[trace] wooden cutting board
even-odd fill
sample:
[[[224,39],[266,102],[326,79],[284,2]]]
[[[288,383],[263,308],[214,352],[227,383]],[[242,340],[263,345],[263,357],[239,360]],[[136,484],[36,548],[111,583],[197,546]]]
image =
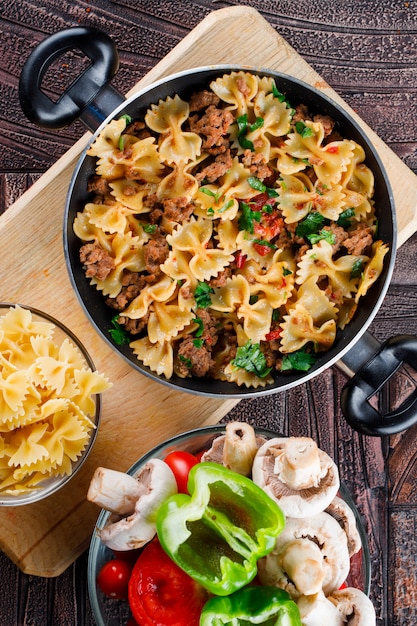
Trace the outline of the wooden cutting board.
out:
[[[53,577],[63,572],[87,547],[99,510],[86,501],[85,497],[92,472],[99,465],[125,470],[145,452],[163,439],[190,428],[216,423],[236,404],[238,400],[216,400],[173,391],[141,375],[111,350],[91,327],[73,291],[67,274],[62,243],[62,228],[66,193],[75,164],[89,137],[87,133],[12,206],[0,217],[1,282],[0,300],[32,305],[49,313],[65,323],[82,341],[91,355],[97,368],[112,381],[114,387],[103,395],[102,420],[96,443],[84,467],[64,489],[38,504],[7,508],[0,511],[0,547],[24,572],[40,576]],[[416,231],[417,178],[387,146],[373,133],[326,83],[255,10],[245,7],[233,7],[214,11],[141,80],[128,95],[164,76],[189,68],[221,63],[240,64],[261,68],[268,68],[291,74],[321,90],[337,101],[366,128],[386,166],[394,192],[398,213],[399,245]]]

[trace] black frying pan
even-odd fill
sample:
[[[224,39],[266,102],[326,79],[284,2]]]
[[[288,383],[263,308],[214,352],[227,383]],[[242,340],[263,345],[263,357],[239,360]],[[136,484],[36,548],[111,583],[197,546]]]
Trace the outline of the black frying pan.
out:
[[[354,319],[343,331],[339,331],[335,343],[329,351],[318,356],[316,364],[307,372],[276,373],[273,384],[261,389],[242,388],[232,383],[206,378],[173,378],[169,380],[157,375],[137,360],[129,347],[115,344],[109,333],[114,311],[105,306],[102,294],[89,284],[79,260],[80,242],[73,232],[72,224],[76,214],[88,202],[87,183],[94,172],[95,160],[83,153],[74,172],[67,199],[64,224],[64,241],[65,255],[72,284],[89,319],[102,338],[135,369],[147,376],[176,389],[207,396],[239,398],[271,394],[305,382],[335,363],[352,377],[343,390],[341,398],[342,410],[348,422],[360,432],[376,436],[392,434],[409,427],[417,421],[417,390],[395,411],[382,415],[368,401],[393,375],[405,361],[417,370],[417,338],[413,336],[396,336],[381,345],[366,330],[380,307],[389,285],[395,260],[396,242],[395,208],[389,181],[383,165],[370,140],[354,119],[320,91],[290,76],[266,70],[250,68],[255,73],[274,77],[277,87],[293,105],[304,102],[312,112],[331,115],[343,137],[350,138],[362,145],[366,153],[366,162],[375,174],[375,203],[378,212],[379,228],[378,237],[389,244],[390,252],[385,258],[384,270],[379,280],[362,299]],[[20,81],[20,98],[22,108],[28,118],[39,125],[59,129],[79,118],[94,134],[92,140],[111,119],[127,114],[134,118],[142,118],[151,104],[176,94],[185,99],[194,91],[207,87],[209,82],[228,71],[250,70],[246,67],[214,66],[189,70],[161,80],[126,101],[109,83],[118,70],[118,56],[113,42],[106,34],[96,29],[81,27],[61,31],[43,41],[29,57],[23,69]],[[81,50],[92,63],[56,102],[49,99],[40,88],[44,74],[53,61],[69,50]]]

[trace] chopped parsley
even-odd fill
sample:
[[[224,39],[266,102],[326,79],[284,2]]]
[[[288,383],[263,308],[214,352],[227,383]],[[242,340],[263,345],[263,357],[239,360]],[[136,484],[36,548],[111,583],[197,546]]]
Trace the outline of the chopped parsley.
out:
[[[204,193],[209,196],[210,196],[214,198],[216,203],[218,202],[221,196],[221,194],[219,190],[216,194],[214,191],[207,187],[200,187],[200,191]]]
[[[352,222],[352,218],[355,217],[355,212],[354,208],[351,207],[343,211],[342,212],[339,216],[338,220],[337,221],[337,225],[345,229],[349,228],[350,227]]]
[[[187,358],[180,354],[179,356],[179,360],[189,369],[193,368],[192,367],[192,362],[190,358]]]
[[[363,271],[364,267],[364,263],[362,258],[357,258],[353,264],[350,275],[351,278],[356,278],[360,277]]]
[[[271,242],[267,240],[261,239],[255,239],[254,238],[253,243],[259,244],[257,245],[265,246],[273,250],[277,249],[277,246]]]
[[[193,343],[194,347],[198,349],[203,347],[204,343],[204,340],[202,339],[193,339]]]
[[[198,338],[201,337],[204,331],[204,324],[202,319],[198,317],[197,317],[193,320],[198,326],[198,327],[194,334],[194,337]]]
[[[247,134],[263,126],[264,122],[263,117],[257,117],[254,123],[250,124],[248,121],[247,113],[237,118],[238,132],[237,138],[239,143],[242,148],[247,149],[254,151],[254,145],[251,141],[247,139]]]
[[[213,289],[208,283],[199,281],[195,290],[194,295],[196,302],[198,308],[205,308],[209,307],[211,303],[211,299],[210,294],[214,293]]]
[[[313,233],[309,235],[307,235],[308,240],[314,245],[315,244],[322,240],[324,240],[333,245],[334,244],[336,243],[336,237],[334,233],[329,230],[323,229],[317,233]]]
[[[260,348],[260,344],[252,344],[249,340],[245,345],[237,348],[236,356],[232,361],[232,365],[238,368],[254,373],[261,378],[265,378],[270,373],[271,369],[266,366],[266,359]]]
[[[118,322],[119,315],[117,315],[111,319],[111,327],[108,332],[113,340],[117,345],[126,345],[130,342],[129,336],[125,329],[121,327],[121,326]]]
[[[252,176],[248,177],[247,181],[250,186],[254,189],[259,191],[262,193],[267,193],[267,194],[269,198],[278,197],[278,193],[275,189],[271,188],[268,188],[259,178]]]
[[[316,361],[315,355],[305,351],[305,349],[301,349],[292,353],[286,354],[283,359],[281,365],[281,371],[295,370],[302,371],[307,371],[313,366]]]
[[[325,218],[321,214],[317,212],[310,212],[306,217],[306,218],[299,223],[296,229],[296,235],[300,237],[307,237],[312,234],[318,232],[325,222]]]
[[[314,135],[314,133],[313,129],[305,125],[302,121],[298,121],[295,125],[295,129],[297,133],[301,135],[302,138],[306,138],[310,137]]]
[[[143,225],[143,229],[146,233],[151,234],[153,234],[157,229],[157,224],[152,224],[146,223],[144,224]]]
[[[262,215],[260,211],[253,211],[247,203],[241,201],[240,205],[241,209],[241,215],[239,219],[239,229],[244,230],[251,234],[255,233],[254,232],[254,221],[259,223],[261,219]]]

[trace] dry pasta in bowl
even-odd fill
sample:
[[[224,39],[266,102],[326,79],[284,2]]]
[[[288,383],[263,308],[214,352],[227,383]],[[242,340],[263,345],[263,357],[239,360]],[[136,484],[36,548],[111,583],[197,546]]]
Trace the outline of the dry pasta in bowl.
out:
[[[89,355],[76,337],[58,321],[45,313],[24,305],[0,303],[0,506],[12,506],[34,502],[53,493],[67,483],[84,461],[94,442],[100,416],[100,394],[111,386],[107,379],[96,371]]]
[[[175,93],[150,105],[140,120],[125,115],[111,121],[98,134],[86,154],[96,159],[95,174],[88,182],[89,200],[76,215],[72,226],[80,243],[79,258],[89,281],[114,313],[112,337],[116,342],[127,342],[139,362],[164,379],[212,378],[255,390],[273,384],[276,373],[310,370],[319,355],[332,349],[338,332],[343,332],[355,315],[359,303],[382,273],[389,246],[379,235],[374,193],[374,173],[367,163],[363,145],[342,135],[331,116],[310,111],[306,103],[289,101],[272,77],[242,70],[225,73],[184,99]]]

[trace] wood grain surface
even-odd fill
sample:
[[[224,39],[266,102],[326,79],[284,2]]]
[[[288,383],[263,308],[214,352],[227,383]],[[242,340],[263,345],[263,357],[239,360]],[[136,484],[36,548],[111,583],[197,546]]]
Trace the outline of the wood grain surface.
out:
[[[19,72],[30,50],[48,34],[65,27],[86,24],[100,27],[112,36],[120,50],[121,66],[114,84],[125,94],[214,9],[241,4],[255,8],[391,148],[412,171],[417,172],[417,43],[417,3],[389,0],[339,0],[336,4],[330,0],[293,2],[265,0],[242,2],[123,0],[21,2],[16,0],[0,0],[0,212],[4,211],[38,178],[85,133],[78,123],[58,133],[40,130],[26,121],[20,109],[17,92]],[[416,484],[417,471],[415,438],[417,427],[389,439],[374,439],[354,433],[342,418],[338,398],[346,379],[335,367],[296,389],[262,399],[241,401],[225,419],[241,419],[289,434],[311,436],[338,461],[343,480],[352,493],[362,516],[369,536],[372,564],[371,596],[376,608],[378,626],[400,626],[417,624],[417,554],[415,523],[417,508]],[[0,624],[7,626],[92,626],[94,621],[87,597],[86,576],[86,553],[57,578],[47,579],[24,574],[4,555],[0,555]],[[415,234],[405,240],[399,251],[392,283],[385,300],[371,327],[371,332],[381,341],[396,333],[416,333],[417,278],[415,269],[417,238]],[[390,389],[390,401],[395,402],[409,390],[410,378],[400,375]],[[63,66],[59,81],[51,79],[50,87],[57,95],[68,78]],[[20,253],[17,249],[15,269],[18,278]],[[76,67],[77,59],[70,58],[67,65]]]

